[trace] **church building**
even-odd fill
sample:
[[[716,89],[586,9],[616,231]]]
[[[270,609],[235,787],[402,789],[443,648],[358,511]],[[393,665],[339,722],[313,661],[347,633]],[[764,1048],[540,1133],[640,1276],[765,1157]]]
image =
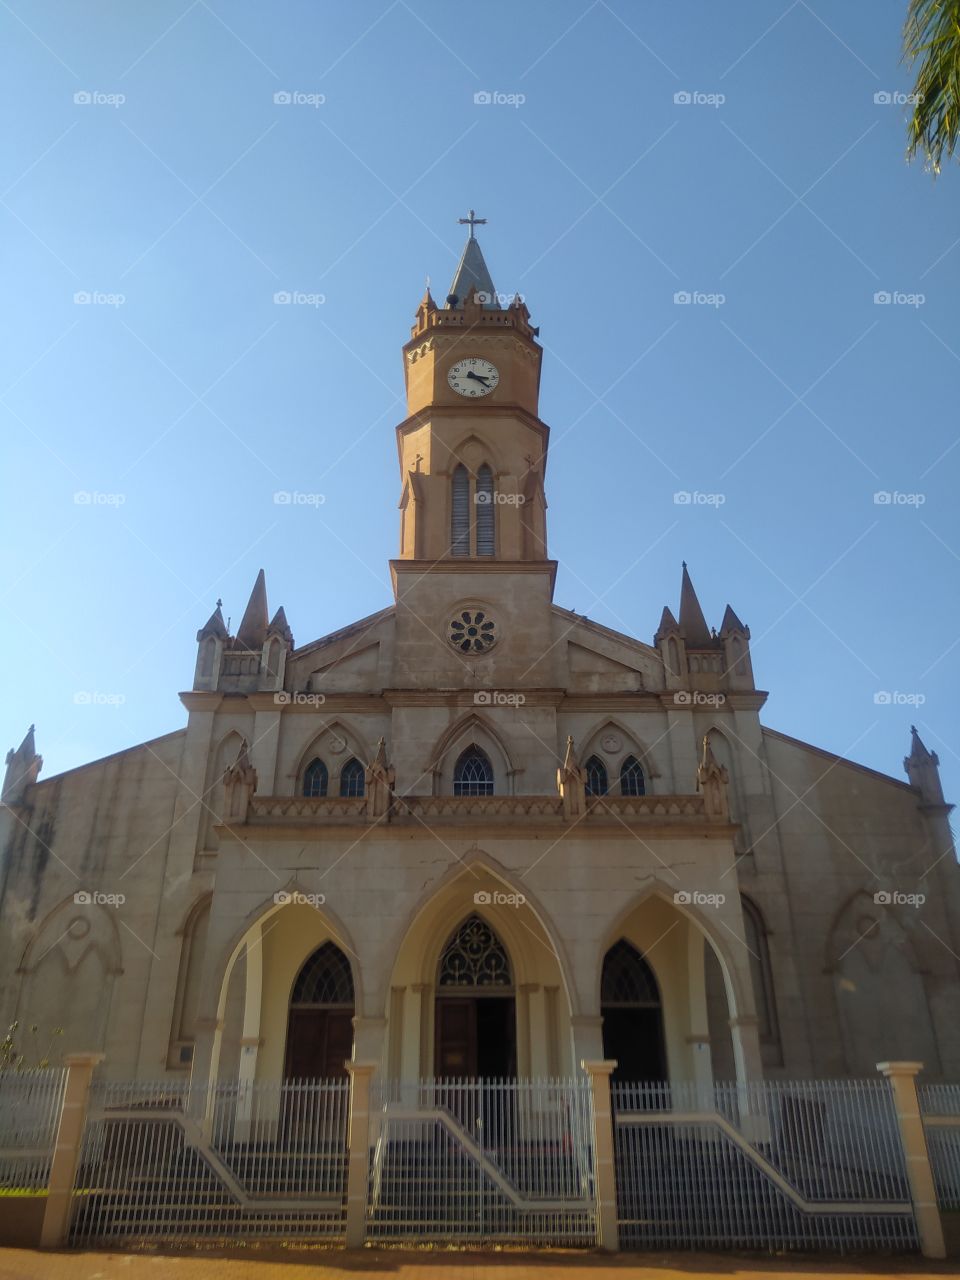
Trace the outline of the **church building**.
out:
[[[649,638],[627,636],[555,603],[545,495],[549,429],[538,413],[543,351],[524,300],[501,305],[470,217],[468,239],[446,299],[424,293],[403,351],[407,414],[397,427],[400,526],[391,604],[330,634],[296,645],[284,608],[271,609],[261,570],[234,635],[218,607],[202,627],[184,725],[163,736],[47,779],[31,732],[7,758],[0,853],[0,1018],[60,1034],[55,1052],[102,1051],[102,1078],[259,1081],[343,1075],[346,1059],[374,1062],[385,1079],[567,1077],[585,1060],[616,1059],[619,1079],[669,1082],[873,1076],[880,1060],[920,1060],[929,1079],[960,1079],[960,879],[935,757],[913,731],[903,779],[886,775],[765,726],[746,626],[732,607],[707,622],[686,565],[679,572],[679,600],[651,610]]]

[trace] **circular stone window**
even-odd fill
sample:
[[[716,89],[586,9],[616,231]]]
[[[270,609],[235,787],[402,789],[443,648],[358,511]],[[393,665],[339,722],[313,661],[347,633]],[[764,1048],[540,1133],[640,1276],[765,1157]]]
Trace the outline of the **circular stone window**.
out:
[[[488,651],[495,643],[497,638],[496,625],[484,610],[469,609],[462,611],[450,621],[448,635],[450,643],[461,652],[478,654]]]

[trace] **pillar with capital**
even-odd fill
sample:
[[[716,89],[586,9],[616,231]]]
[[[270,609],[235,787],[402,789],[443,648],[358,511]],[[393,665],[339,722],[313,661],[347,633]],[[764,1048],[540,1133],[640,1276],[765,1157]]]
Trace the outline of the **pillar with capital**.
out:
[[[916,1077],[923,1068],[923,1063],[907,1061],[878,1062],[877,1068],[887,1079],[891,1087],[904,1154],[907,1179],[913,1204],[921,1250],[924,1257],[938,1259],[946,1258],[944,1236],[916,1086]]]

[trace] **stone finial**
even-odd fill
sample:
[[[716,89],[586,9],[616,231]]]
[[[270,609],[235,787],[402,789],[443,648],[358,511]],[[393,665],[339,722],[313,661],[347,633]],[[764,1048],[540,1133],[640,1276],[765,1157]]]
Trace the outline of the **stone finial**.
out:
[[[235,762],[226,769],[223,780],[224,790],[224,809],[223,816],[225,821],[242,824],[246,821],[250,799],[257,789],[257,774],[249,758],[248,745],[244,739]]]
[[[365,812],[368,820],[374,821],[381,820],[389,814],[392,804],[396,776],[394,768],[387,763],[385,740],[382,736],[378,741],[377,750],[373,760],[365,772]]]
[[[262,568],[258,574],[236,636],[236,647],[241,649],[258,650],[262,648],[268,629],[268,616],[267,597],[264,572]]]
[[[27,788],[36,782],[43,763],[42,757],[37,754],[35,747],[35,726],[31,724],[19,748],[8,751],[6,758],[6,769],[2,789],[2,803],[13,806],[23,803]]]
[[[566,746],[565,756],[557,774],[558,790],[562,799],[564,817],[570,819],[582,816],[586,810],[586,774],[576,761],[573,736],[568,736]]]
[[[700,765],[698,766],[697,777],[698,790],[704,795],[705,811],[708,817],[723,820],[729,820],[729,803],[727,789],[729,778],[728,770],[715,759],[709,740],[709,735],[705,735],[702,741]]]
[[[904,760],[904,767],[911,786],[919,790],[925,805],[942,806],[945,802],[939,772],[939,759],[937,753],[928,750],[920,737],[916,726],[911,726],[911,752]]]

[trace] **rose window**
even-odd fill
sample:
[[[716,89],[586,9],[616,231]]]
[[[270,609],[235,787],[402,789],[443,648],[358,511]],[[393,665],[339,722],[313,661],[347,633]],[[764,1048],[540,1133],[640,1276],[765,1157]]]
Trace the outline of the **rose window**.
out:
[[[496,625],[483,610],[463,610],[449,623],[449,641],[457,649],[465,653],[483,653],[490,649],[496,641]]]

